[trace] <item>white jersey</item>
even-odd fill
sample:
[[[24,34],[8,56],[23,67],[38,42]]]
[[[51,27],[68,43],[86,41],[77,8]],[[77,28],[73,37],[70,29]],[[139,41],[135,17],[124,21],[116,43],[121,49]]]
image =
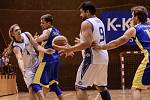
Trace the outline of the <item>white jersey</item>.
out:
[[[86,48],[88,49],[82,50],[83,61],[87,63],[94,64],[108,64],[108,54],[107,50],[95,50],[91,48]],[[98,18],[94,16],[95,17],[92,17],[85,20],[88,21],[90,23],[91,23],[93,30],[92,28],[93,33],[92,34],[93,42],[95,42],[101,44],[106,44],[105,33],[105,28],[103,22]],[[83,35],[82,37],[82,32],[80,32],[80,38],[82,42],[84,39]]]
[[[21,38],[22,36],[23,40],[22,42],[15,42],[13,43],[13,47],[19,47],[23,56],[24,67],[27,68],[28,67],[32,67],[35,62],[34,58],[38,57],[37,56],[37,55],[34,48],[33,47],[33,46],[30,42],[28,35],[27,37],[28,32],[23,32],[25,33],[21,33]]]

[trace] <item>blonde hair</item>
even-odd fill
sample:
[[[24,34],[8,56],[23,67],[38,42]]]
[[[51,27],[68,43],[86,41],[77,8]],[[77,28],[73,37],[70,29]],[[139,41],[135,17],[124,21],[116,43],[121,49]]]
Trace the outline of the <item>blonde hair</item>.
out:
[[[9,36],[12,41],[14,41],[14,37],[12,35],[15,27],[20,25],[16,24],[13,24],[9,29]]]

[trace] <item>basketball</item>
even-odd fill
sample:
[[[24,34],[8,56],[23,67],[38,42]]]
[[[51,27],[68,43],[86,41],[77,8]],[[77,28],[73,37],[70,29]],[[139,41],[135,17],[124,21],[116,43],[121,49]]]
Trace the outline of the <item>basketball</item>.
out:
[[[62,47],[67,45],[68,43],[68,41],[66,37],[61,35],[59,36],[57,36],[53,39],[52,44],[53,48],[57,50],[61,50],[57,48],[59,47],[57,46],[61,47],[62,45]]]

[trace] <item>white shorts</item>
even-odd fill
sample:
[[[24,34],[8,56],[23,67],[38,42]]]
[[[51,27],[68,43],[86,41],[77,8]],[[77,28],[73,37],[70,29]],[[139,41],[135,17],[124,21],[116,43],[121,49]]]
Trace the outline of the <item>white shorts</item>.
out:
[[[33,81],[35,74],[40,62],[39,61],[37,57],[35,57],[33,62],[32,65],[26,68],[25,67],[25,71],[24,80],[27,86],[28,89],[29,87]]]
[[[79,88],[88,88],[86,87],[95,85],[100,86],[107,86],[107,73],[108,65],[106,64],[91,64],[88,66],[87,67],[85,72],[85,67],[83,70],[83,64],[82,62],[78,70],[76,78],[75,86]]]

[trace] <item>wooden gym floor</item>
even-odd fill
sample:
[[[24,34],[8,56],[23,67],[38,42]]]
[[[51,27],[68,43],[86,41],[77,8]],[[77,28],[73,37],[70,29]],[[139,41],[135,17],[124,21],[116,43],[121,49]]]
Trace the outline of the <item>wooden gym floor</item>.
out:
[[[110,90],[111,95],[112,99],[113,100],[131,100],[131,91],[129,90],[125,90],[124,92],[121,90]],[[0,97],[0,100],[28,100],[28,93],[24,92],[26,93],[20,92],[17,96],[17,94],[6,96],[4,96]],[[75,91],[63,91],[64,97],[65,100],[76,100],[76,98]],[[87,92],[89,96],[89,100],[101,100],[101,99],[96,90],[88,90]],[[143,90],[142,93],[142,100],[150,100],[150,90]],[[56,93],[50,92],[49,92],[46,97],[46,100],[58,100],[55,94]]]

